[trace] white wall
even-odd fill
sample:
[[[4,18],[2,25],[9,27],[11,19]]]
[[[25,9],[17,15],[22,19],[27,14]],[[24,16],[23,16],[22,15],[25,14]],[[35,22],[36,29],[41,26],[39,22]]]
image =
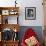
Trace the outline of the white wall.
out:
[[[20,14],[19,18],[19,22],[20,26],[43,26],[43,11],[42,0],[17,0],[18,5],[20,9],[19,10],[19,16]],[[36,7],[36,20],[25,20],[25,7]],[[6,6],[6,7],[9,6],[15,6],[15,5],[14,1],[16,0],[0,0],[0,6],[3,6],[1,7]]]
[[[43,11],[42,0],[22,0],[17,2],[21,3],[20,4],[20,8],[21,6],[20,11],[20,16],[19,21],[20,19],[19,23],[20,22],[19,24],[23,26],[43,26]],[[36,20],[25,20],[25,7],[36,7]]]

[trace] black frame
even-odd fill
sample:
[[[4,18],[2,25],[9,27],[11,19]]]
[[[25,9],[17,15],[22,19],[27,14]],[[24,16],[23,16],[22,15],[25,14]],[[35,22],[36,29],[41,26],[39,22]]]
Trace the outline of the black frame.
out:
[[[36,18],[36,7],[25,7],[25,20],[35,20]],[[32,12],[32,13],[31,14],[31,12]],[[28,15],[30,16],[27,16]]]

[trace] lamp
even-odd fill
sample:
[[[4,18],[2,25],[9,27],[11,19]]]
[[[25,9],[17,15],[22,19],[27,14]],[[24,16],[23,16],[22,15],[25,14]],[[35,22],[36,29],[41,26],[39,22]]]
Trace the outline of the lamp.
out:
[[[18,0],[15,0],[15,8],[17,3],[16,1]]]

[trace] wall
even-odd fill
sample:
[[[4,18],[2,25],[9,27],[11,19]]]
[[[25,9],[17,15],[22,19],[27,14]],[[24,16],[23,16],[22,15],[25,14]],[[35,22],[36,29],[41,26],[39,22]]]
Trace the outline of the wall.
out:
[[[32,0],[34,1],[30,0],[22,0],[17,2],[20,3],[21,7],[20,5],[21,9],[20,7],[20,13],[19,24],[22,26],[43,26],[43,9],[42,11],[43,7],[42,4],[42,0],[34,0],[36,1]],[[25,20],[25,7],[36,7],[36,20]],[[22,23],[23,23],[23,24],[22,25]]]
[[[20,26],[43,26],[44,22],[43,24],[43,11],[42,0],[32,0],[34,1],[30,0],[17,0],[17,4],[18,2],[17,7],[18,5],[20,9],[19,10],[19,16],[20,14],[19,18],[19,22]],[[36,7],[36,20],[25,20],[25,7]],[[0,0],[0,6],[4,7],[5,5],[5,7],[9,6],[7,7],[11,6],[15,6],[15,5],[14,1],[16,0],[8,0],[10,1],[6,0]],[[9,20],[10,20],[10,19],[9,18]]]

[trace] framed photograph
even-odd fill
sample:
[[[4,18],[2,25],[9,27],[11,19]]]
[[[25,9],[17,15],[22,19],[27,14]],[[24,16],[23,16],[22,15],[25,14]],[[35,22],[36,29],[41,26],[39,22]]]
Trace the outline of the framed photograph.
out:
[[[2,15],[9,15],[9,10],[2,10]]]
[[[25,10],[25,19],[28,20],[35,20],[36,18],[36,8],[34,7],[26,7]]]

